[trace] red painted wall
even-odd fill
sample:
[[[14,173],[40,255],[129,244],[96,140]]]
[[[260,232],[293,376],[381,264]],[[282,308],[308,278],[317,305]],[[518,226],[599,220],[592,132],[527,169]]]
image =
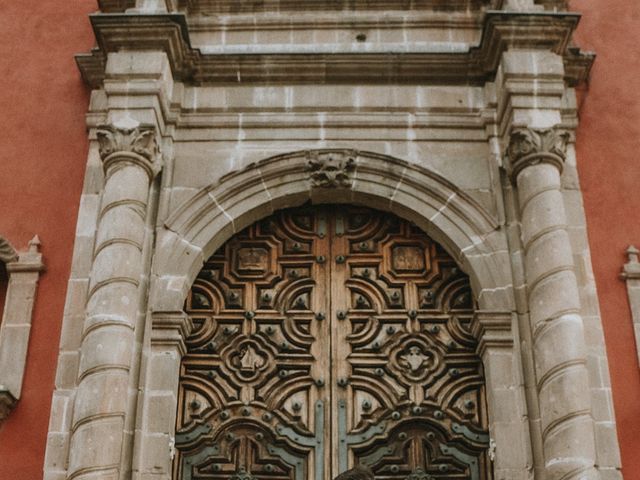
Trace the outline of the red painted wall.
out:
[[[580,110],[580,126],[577,133],[577,148],[578,166],[584,198],[592,258],[604,327],[613,391],[614,403],[625,479],[640,479],[640,374],[625,284],[617,278],[626,259],[624,253],[630,243],[640,244],[640,61],[640,3],[636,0],[572,0],[571,8],[582,13],[583,17],[575,39],[580,48],[596,51],[597,55],[590,82]]]
[[[29,0],[11,1],[0,1],[0,61],[2,68],[0,79],[0,232],[19,250],[25,249],[30,238],[37,233],[40,237],[47,270],[42,276],[36,299],[27,365],[21,401],[9,418],[0,428],[0,479],[27,480],[42,478],[45,446],[67,281],[69,276],[78,206],[86,164],[87,142],[84,119],[88,104],[88,90],[83,84],[73,59],[75,53],[90,51],[94,41],[86,14],[98,9],[94,0]]]

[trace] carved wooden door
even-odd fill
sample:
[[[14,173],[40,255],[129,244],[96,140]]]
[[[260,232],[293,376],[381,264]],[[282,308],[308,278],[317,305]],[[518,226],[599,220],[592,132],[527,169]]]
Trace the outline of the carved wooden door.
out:
[[[482,367],[476,352],[476,341],[469,329],[474,309],[468,279],[444,251],[413,225],[390,214],[357,207],[325,206],[282,211],[246,229],[229,241],[207,261],[188,297],[186,309],[195,324],[181,368],[174,474],[175,479],[327,480],[357,464],[368,465],[377,477],[392,480],[461,479],[479,480],[491,477],[487,456],[488,439]]]

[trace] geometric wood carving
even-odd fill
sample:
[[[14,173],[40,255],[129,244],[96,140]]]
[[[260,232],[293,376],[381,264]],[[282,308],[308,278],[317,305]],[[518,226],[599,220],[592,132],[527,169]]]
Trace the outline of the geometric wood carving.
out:
[[[206,262],[187,299],[186,310],[196,327],[187,341],[188,352],[182,360],[174,469],[175,479],[327,479],[358,465],[385,479],[492,479],[487,454],[489,440],[482,365],[476,352],[477,342],[470,330],[474,306],[468,278],[440,246],[411,224],[387,213],[356,207],[324,206],[285,210],[255,224],[231,239]]]

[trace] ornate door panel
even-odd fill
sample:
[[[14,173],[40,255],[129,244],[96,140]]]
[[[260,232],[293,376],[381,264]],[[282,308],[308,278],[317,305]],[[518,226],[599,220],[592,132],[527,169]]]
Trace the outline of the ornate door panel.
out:
[[[474,308],[467,277],[457,269],[453,260],[421,231],[395,216],[361,208],[328,206],[284,211],[252,226],[225,244],[206,264],[193,287],[185,306],[195,325],[182,363],[174,469],[175,479],[326,480],[358,463],[370,466],[381,479],[489,478],[486,451],[488,443],[482,369],[469,328]]]

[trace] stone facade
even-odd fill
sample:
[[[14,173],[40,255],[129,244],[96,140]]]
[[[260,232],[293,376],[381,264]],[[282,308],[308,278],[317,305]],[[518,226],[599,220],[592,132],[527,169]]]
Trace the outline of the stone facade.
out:
[[[555,11],[559,3],[528,0],[323,2],[256,2],[239,9],[237,2],[140,0],[136,2],[101,1],[102,13],[90,16],[99,47],[77,59],[85,79],[93,88],[87,120],[91,142],[63,327],[45,463],[45,479],[170,479],[180,359],[191,324],[183,309],[185,298],[204,261],[235,233],[276,210],[309,202],[361,204],[392,212],[411,221],[444,246],[470,278],[478,307],[475,328],[486,373],[490,431],[494,444],[495,479],[621,479],[606,356],[590,262],[572,135],[577,124],[575,86],[585,79],[593,58],[568,45],[579,16]],[[341,165],[325,165],[325,153],[345,152]]]

